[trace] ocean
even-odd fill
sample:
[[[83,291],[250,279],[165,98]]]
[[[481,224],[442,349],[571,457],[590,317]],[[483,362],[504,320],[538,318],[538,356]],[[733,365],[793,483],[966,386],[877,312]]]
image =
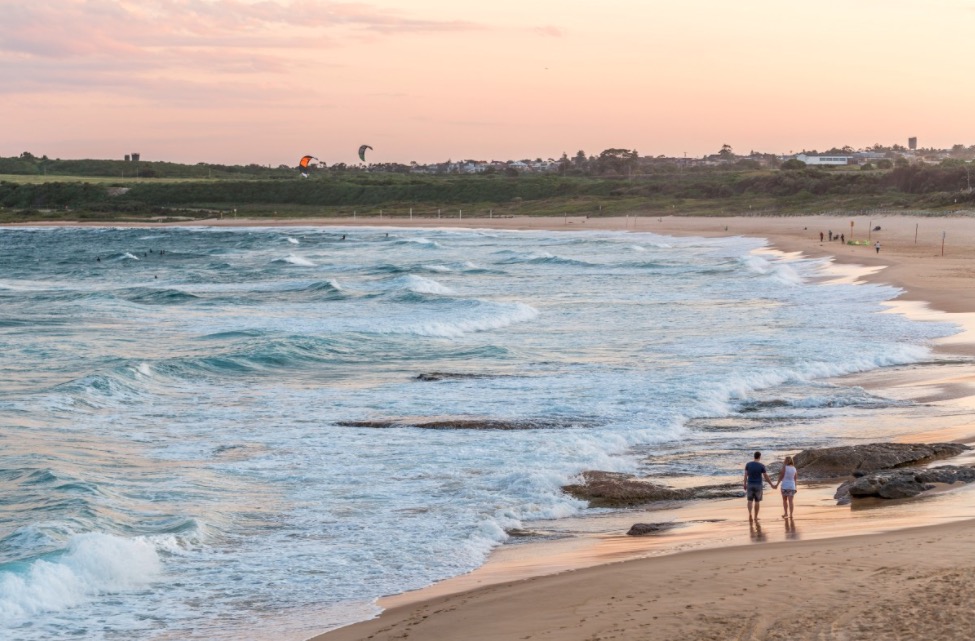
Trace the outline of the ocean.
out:
[[[477,568],[513,527],[594,512],[559,490],[588,469],[722,479],[736,474],[753,449],[786,450],[835,442],[850,435],[800,426],[842,424],[844,417],[903,403],[825,381],[827,377],[930,360],[929,341],[956,332],[952,324],[915,322],[883,310],[899,289],[824,280],[825,261],[781,256],[755,238],[679,238],[624,232],[522,232],[340,228],[135,229],[91,228],[1,229],[0,240],[0,638],[21,640],[300,639],[376,614],[376,598],[421,587]]]

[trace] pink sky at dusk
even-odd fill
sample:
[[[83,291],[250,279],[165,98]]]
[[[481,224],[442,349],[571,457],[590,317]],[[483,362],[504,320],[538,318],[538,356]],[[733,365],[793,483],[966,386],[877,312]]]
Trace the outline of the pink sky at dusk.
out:
[[[582,149],[591,154],[610,147],[636,148],[642,155],[704,155],[728,142],[740,153],[900,143],[916,135],[922,147],[975,143],[972,35],[975,31],[975,0],[740,0],[629,1],[525,0],[452,1],[440,0],[337,2],[319,0],[0,0],[0,156],[27,152],[65,158],[114,158],[138,151],[149,161],[291,164],[308,152],[328,163],[355,162],[358,144],[372,144],[371,162],[556,157]]]

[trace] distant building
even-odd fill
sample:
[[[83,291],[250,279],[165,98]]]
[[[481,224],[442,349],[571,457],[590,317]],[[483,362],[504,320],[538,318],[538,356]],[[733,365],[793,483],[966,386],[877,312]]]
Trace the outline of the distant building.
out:
[[[908,140],[908,146],[910,150],[916,150],[917,148],[917,138],[915,137],[909,137]]]
[[[127,153],[124,157],[124,161],[126,162],[130,162],[130,155],[128,154]]]
[[[794,158],[810,166],[837,166],[853,164],[854,156],[831,156],[817,155],[797,154]]]
[[[138,153],[133,153],[132,152],[131,157],[132,162],[139,162],[140,158],[140,154]]]
[[[886,155],[880,152],[855,152],[853,155],[855,163],[860,165],[875,162],[884,159]]]

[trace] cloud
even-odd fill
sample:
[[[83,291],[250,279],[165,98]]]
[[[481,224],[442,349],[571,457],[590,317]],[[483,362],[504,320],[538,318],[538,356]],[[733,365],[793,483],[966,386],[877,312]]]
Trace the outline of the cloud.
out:
[[[467,32],[485,28],[467,21],[429,19],[367,4],[306,0],[32,0],[0,0],[0,77],[5,83],[0,92],[70,92],[100,88],[136,94],[167,79],[182,78],[185,90],[202,90],[208,82],[220,84],[236,80],[286,75],[312,63],[317,68],[333,65],[319,54],[355,42],[415,34]]]
[[[533,32],[542,36],[560,38],[565,35],[562,29],[552,25],[547,25],[543,26],[534,27]]]

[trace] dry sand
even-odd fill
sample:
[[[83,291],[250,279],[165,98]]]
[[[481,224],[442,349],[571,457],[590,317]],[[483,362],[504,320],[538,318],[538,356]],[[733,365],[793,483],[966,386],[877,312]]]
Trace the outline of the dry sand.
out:
[[[681,520],[724,519],[715,525],[691,526],[655,540],[602,534],[535,546],[505,546],[479,571],[419,592],[380,601],[388,609],[378,618],[317,637],[322,641],[405,639],[440,640],[466,639],[635,640],[668,639],[975,639],[975,490],[959,488],[940,495],[858,510],[831,505],[832,485],[802,486],[794,524],[780,520],[778,500],[765,501],[761,530],[749,528],[742,501],[715,501],[679,509]],[[971,355],[975,327],[975,218],[853,218],[855,239],[879,224],[869,240],[881,242],[881,249],[819,241],[819,231],[850,234],[850,218],[809,217],[777,218],[663,218],[467,221],[467,225],[529,229],[627,229],[677,235],[742,235],[768,238],[773,249],[813,256],[834,256],[836,276],[893,284],[906,290],[891,309],[921,319],[949,320],[967,327],[964,335],[944,341],[939,350]],[[890,426],[890,440],[973,440],[975,436],[975,372],[969,361],[954,366],[889,373],[880,370],[848,380],[899,397],[938,404],[940,411],[932,421],[905,416],[900,426]],[[620,526],[640,520],[666,521],[674,515],[657,512],[645,519],[636,513],[617,517]],[[911,524],[955,521],[913,529]],[[643,554],[652,558],[619,561]]]
[[[320,641],[415,639],[426,641],[507,639],[574,641],[684,639],[948,640],[975,639],[975,489],[969,485],[906,501],[863,503],[859,509],[834,506],[831,484],[800,484],[795,522],[781,521],[777,493],[768,492],[759,529],[749,526],[742,500],[710,501],[647,514],[639,512],[557,523],[577,536],[558,542],[502,546],[480,570],[417,592],[380,600],[386,609],[380,617],[316,637]],[[771,249],[810,256],[834,256],[833,278],[889,283],[905,290],[890,309],[916,318],[953,321],[967,329],[962,335],[941,341],[937,351],[961,356],[954,364],[892,371],[880,370],[843,379],[892,397],[921,401],[884,425],[863,425],[864,432],[899,441],[975,440],[975,239],[975,217],[860,217],[852,218],[828,216],[696,218],[666,217],[391,220],[210,221],[212,225],[460,227],[551,230],[609,229],[700,236],[742,235],[768,238]],[[635,538],[620,535],[630,522],[676,520],[689,524],[659,537]],[[870,242],[881,241],[881,249],[819,241],[819,233],[833,231],[864,240],[877,225],[882,229],[869,235]],[[975,463],[975,455],[958,462]]]

